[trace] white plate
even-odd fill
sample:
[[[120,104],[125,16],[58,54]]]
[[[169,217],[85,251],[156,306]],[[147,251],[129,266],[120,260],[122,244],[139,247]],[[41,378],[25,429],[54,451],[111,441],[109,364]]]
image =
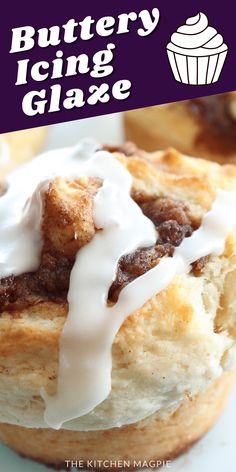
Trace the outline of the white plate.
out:
[[[158,472],[170,470],[174,472],[236,472],[236,404],[235,400],[236,392],[236,387],[235,387],[223,415],[209,433],[187,453],[171,463],[171,469],[159,469]],[[51,149],[63,146],[74,144],[80,139],[84,137],[92,137],[104,143],[116,144],[122,142],[123,137],[121,116],[116,114],[67,123],[55,125],[50,128],[47,145],[45,149]],[[2,445],[0,445],[0,472],[49,472],[50,469],[28,460],[23,459]]]

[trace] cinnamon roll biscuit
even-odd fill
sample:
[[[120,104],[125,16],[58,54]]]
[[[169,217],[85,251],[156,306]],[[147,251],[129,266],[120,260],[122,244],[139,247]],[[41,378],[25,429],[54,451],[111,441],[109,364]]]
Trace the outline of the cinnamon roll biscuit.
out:
[[[0,213],[8,225],[8,239],[13,243],[10,248],[5,247],[4,225],[0,239],[0,245],[5,251],[2,258],[0,292],[0,439],[22,455],[59,467],[67,460],[165,460],[173,458],[186,449],[206,432],[221,412],[235,376],[236,352],[235,307],[236,266],[235,247],[236,168],[187,157],[171,149],[165,152],[139,153],[134,149],[126,156],[123,149],[109,151],[90,150],[86,147],[47,153],[7,178],[8,187],[0,200]],[[11,226],[13,213],[5,217],[4,208],[19,192],[23,192],[21,226]],[[22,187],[22,172],[37,175],[27,190]],[[14,239],[23,227],[26,240]],[[25,257],[15,258],[21,246]]]
[[[135,110],[126,112],[124,116],[126,138],[135,142],[140,147],[148,151],[153,151],[156,149],[164,149],[169,146],[175,147],[183,153],[193,156],[197,156],[224,164],[236,162],[236,92],[229,92],[223,94],[215,95],[162,105]]]

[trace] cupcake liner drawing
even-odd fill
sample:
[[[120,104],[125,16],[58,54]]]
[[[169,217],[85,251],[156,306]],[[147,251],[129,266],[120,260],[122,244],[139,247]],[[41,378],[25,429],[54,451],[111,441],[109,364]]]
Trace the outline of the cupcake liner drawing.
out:
[[[188,18],[185,25],[178,28],[176,32],[172,34],[171,39],[167,46],[167,52],[171,68],[176,81],[191,85],[205,85],[217,82],[220,76],[228,51],[228,47],[224,42],[222,35],[217,32],[217,30],[209,25],[207,16],[200,11],[196,16]]]

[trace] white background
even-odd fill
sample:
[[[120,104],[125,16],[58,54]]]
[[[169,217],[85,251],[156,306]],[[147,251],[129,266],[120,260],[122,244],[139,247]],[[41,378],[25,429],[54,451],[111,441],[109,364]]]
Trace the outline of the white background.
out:
[[[211,431],[186,454],[182,456],[171,464],[171,469],[159,469],[159,472],[169,470],[172,472],[236,472],[236,404],[235,400],[236,392],[236,386],[231,395],[224,413]],[[92,137],[103,143],[115,144],[122,142],[123,137],[121,115],[109,115],[74,122],[55,125],[50,128],[48,139],[45,149],[51,149],[63,146],[75,144],[78,140],[84,137]],[[49,469],[38,464],[18,457],[15,453],[0,444],[0,472],[49,472]]]

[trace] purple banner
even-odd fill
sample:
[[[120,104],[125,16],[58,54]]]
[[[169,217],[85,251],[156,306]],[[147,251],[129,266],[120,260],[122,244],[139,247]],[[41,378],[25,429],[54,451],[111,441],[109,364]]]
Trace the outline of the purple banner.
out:
[[[231,0],[220,3],[213,1],[159,0],[106,2],[69,0],[62,3],[42,0],[38,3],[23,1],[14,6],[9,2],[4,6],[5,14],[0,17],[1,103],[2,110],[0,132],[5,132],[68,121],[131,109],[228,91],[236,89],[235,3]]]

